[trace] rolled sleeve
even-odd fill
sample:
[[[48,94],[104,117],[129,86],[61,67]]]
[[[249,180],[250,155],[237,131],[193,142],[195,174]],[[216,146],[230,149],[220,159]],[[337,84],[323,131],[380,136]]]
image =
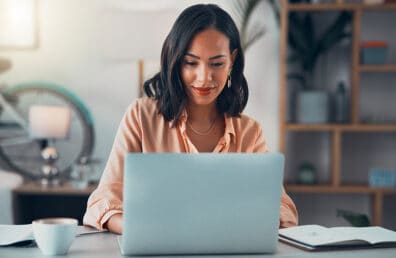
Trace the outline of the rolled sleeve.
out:
[[[283,187],[282,188],[281,198],[280,211],[280,216],[279,227],[282,228],[288,227],[295,226],[298,224],[298,213],[295,205],[291,198],[289,197]],[[266,143],[263,136],[262,130],[260,126],[258,126],[256,139],[254,147],[254,152],[268,152],[267,144]]]
[[[104,230],[103,226],[108,220],[111,216],[118,213],[122,213],[123,208],[122,203],[122,183],[114,183],[100,186],[92,193],[88,200],[87,210],[84,216],[83,221],[84,225],[88,225],[99,229]]]
[[[283,228],[295,226],[298,224],[298,213],[295,205],[291,198],[289,197],[283,188],[282,189],[281,203],[280,212],[280,228]]]
[[[97,189],[93,191],[88,200],[87,205],[87,209],[83,219],[84,225],[88,225],[103,230],[103,227],[110,217],[118,213],[122,213],[123,209],[123,182],[124,164],[125,156],[130,152],[141,152],[141,133],[138,101],[135,105],[131,105],[128,109],[123,118],[118,129],[111,152]]]
[[[268,149],[266,141],[265,141],[263,136],[263,132],[260,126],[257,123],[256,135],[256,139],[254,145],[253,152],[257,153],[264,152],[266,153],[269,152]]]

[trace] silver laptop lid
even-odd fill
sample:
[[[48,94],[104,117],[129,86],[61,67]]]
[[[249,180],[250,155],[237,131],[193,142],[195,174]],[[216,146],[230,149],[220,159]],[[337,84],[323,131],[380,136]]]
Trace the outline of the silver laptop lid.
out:
[[[128,154],[125,161],[124,176],[124,204],[122,250],[123,255],[190,254],[269,253],[276,251],[284,157],[280,154],[169,154],[143,154]]]

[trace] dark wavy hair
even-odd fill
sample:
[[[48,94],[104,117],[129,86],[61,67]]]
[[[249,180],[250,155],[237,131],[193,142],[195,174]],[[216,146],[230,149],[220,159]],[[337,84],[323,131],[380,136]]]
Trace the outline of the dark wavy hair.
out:
[[[155,75],[150,79],[144,82],[144,90],[147,96],[155,98],[157,101],[159,111],[163,116],[166,121],[173,121],[173,126],[177,125],[180,117],[187,103],[188,98],[184,88],[181,76],[181,68],[184,57],[194,36],[198,33],[209,28],[213,28],[226,35],[229,40],[230,53],[236,49],[237,55],[233,64],[231,75],[231,88],[225,87],[217,99],[217,108],[220,113],[225,113],[231,116],[240,116],[247,103],[249,93],[247,82],[243,74],[244,66],[244,58],[243,51],[241,47],[239,32],[234,22],[228,13],[216,5],[212,4],[198,4],[189,7],[182,12],[176,20],[172,27],[163,44],[161,55],[161,67],[160,72]]]

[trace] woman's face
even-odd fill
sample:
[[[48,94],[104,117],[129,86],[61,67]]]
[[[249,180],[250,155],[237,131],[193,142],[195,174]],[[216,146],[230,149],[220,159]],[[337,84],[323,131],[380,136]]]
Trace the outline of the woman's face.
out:
[[[229,40],[226,35],[214,29],[207,29],[197,34],[196,34],[192,40],[187,52],[184,58],[181,69],[181,75],[187,96],[192,104],[203,105],[213,104],[222,91],[225,86],[237,53],[237,49],[230,53]]]

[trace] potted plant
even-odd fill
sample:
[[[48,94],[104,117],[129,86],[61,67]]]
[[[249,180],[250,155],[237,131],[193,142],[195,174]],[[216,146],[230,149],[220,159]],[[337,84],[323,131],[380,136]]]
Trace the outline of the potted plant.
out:
[[[347,25],[351,23],[352,13],[344,11],[339,13],[333,22],[326,28],[322,34],[316,37],[313,16],[311,12],[302,13],[296,12],[290,12],[289,17],[288,43],[291,49],[291,53],[288,59],[288,63],[297,66],[297,71],[291,73],[287,76],[289,80],[297,80],[302,89],[294,93],[296,104],[296,116],[297,122],[304,123],[324,123],[328,122],[329,110],[329,93],[314,86],[314,74],[316,65],[319,57],[331,49],[342,40],[350,37],[350,32],[346,31]],[[291,1],[295,3],[300,1]]]

